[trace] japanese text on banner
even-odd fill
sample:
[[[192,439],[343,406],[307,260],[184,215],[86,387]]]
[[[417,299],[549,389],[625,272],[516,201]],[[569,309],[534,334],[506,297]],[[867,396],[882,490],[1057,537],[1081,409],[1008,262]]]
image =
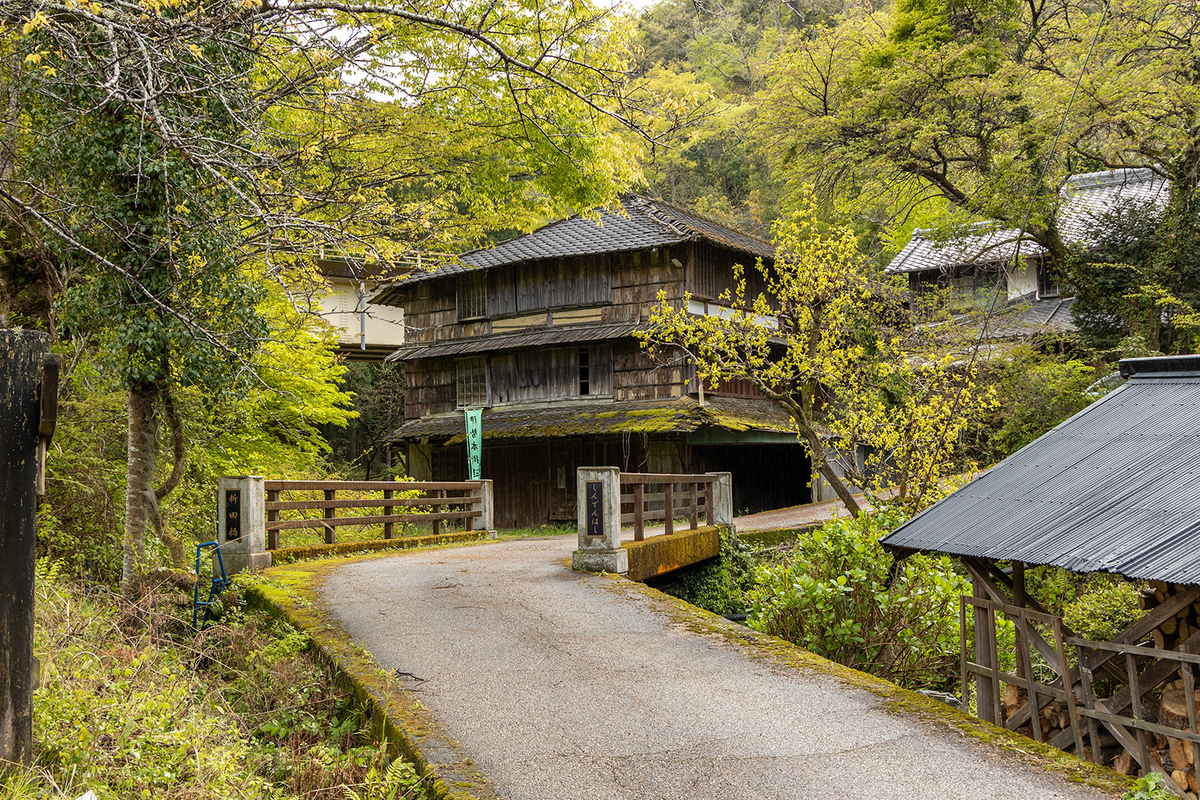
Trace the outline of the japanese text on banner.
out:
[[[468,480],[481,480],[482,430],[482,409],[469,409],[465,411],[466,431],[466,440],[468,471]]]

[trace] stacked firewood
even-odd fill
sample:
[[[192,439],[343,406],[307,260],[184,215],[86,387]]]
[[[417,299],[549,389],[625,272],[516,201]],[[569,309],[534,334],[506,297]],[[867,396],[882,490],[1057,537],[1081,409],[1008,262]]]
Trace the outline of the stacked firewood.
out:
[[[1200,631],[1200,601],[1183,609],[1153,632],[1151,636],[1155,648],[1172,650],[1177,648],[1178,644]],[[1142,606],[1146,611],[1155,608],[1177,592],[1187,588],[1177,584],[1170,584],[1160,581],[1151,581],[1142,593]]]
[[[1065,704],[1056,699],[1043,706],[1039,715],[1039,723],[1041,728],[1043,741],[1048,741],[1060,732],[1070,727],[1070,721]],[[1028,699],[1024,691],[1014,684],[1007,684],[1002,697],[1002,707],[1005,721],[1028,704]],[[1032,737],[1033,732],[1027,725],[1022,727],[1017,731]]]

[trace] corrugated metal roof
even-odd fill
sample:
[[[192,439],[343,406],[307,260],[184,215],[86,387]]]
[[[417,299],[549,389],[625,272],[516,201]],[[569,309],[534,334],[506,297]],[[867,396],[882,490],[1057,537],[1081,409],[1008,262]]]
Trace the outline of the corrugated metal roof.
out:
[[[638,197],[628,197],[621,200],[622,211],[600,210],[598,219],[591,220],[579,215],[551,223],[535,231],[508,240],[489,248],[482,248],[462,254],[459,260],[435,271],[414,274],[394,285],[399,287],[434,278],[463,273],[473,269],[495,267],[524,261],[651,249],[693,240],[706,239],[731,249],[766,258],[772,258],[775,250],[769,243],[709,219],[661,201]]]
[[[1165,206],[1168,194],[1167,181],[1149,169],[1120,169],[1072,176],[1062,188],[1062,201],[1058,214],[1058,225],[1064,242],[1087,246],[1092,227],[1106,214],[1117,210],[1127,204]],[[1015,229],[999,229],[995,223],[982,222],[971,227],[963,236],[947,239],[933,235],[933,231],[917,229],[909,242],[885,268],[885,272],[892,274],[948,269],[957,265],[1009,261],[1016,255],[1019,231]],[[1026,240],[1019,245],[1021,256],[1042,256],[1046,251],[1034,241]]]
[[[905,524],[883,540],[884,546],[897,551],[932,551],[990,559],[1054,565],[1078,572],[1108,571],[1131,577],[1200,585],[1200,356],[1124,360],[1120,365],[1129,382],[993,467],[986,473]]]
[[[419,359],[490,352],[522,347],[528,347],[610,340],[630,336],[639,327],[638,323],[623,322],[606,324],[595,324],[555,327],[545,327],[513,334],[485,335],[458,338],[432,343],[409,343],[397,349],[385,360],[392,361],[409,361]]]
[[[685,397],[667,401],[581,403],[576,401],[545,403],[525,408],[496,408],[483,410],[483,438],[546,438],[627,433],[689,433],[708,426],[737,431],[753,430],[786,433],[795,432],[790,416],[772,401],[765,399],[710,397],[702,407],[695,398]],[[392,440],[446,439],[445,444],[454,444],[464,440],[463,413],[458,411],[424,417],[406,423],[391,436]]]

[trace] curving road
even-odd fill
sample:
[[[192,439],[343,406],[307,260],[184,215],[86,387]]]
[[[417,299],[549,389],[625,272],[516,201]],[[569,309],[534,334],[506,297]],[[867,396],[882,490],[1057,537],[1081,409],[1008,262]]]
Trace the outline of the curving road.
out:
[[[605,577],[573,573],[566,567],[575,536],[401,554],[349,564],[332,572],[323,585],[321,599],[343,627],[386,668],[410,675],[406,682],[504,797],[512,800],[742,798],[876,798],[962,800],[1105,797],[942,725],[888,711],[876,696],[816,672],[775,665],[748,654],[728,637],[693,632],[673,620],[662,603],[638,588]]]

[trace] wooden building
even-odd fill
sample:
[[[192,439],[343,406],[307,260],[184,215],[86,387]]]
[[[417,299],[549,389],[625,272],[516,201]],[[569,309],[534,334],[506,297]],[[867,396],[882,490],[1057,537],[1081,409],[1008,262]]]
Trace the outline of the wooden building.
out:
[[[943,238],[923,229],[915,230],[909,242],[884,269],[887,274],[906,275],[914,297],[936,290],[946,291],[951,312],[964,313],[992,307],[1000,318],[988,330],[989,338],[1022,338],[1044,332],[1059,333],[1075,330],[1070,311],[1075,299],[1045,262],[1046,250],[1014,229],[1004,229],[996,222],[981,222],[968,227],[959,237]],[[1071,176],[1062,187],[1057,224],[1065,244],[1086,251],[1092,246],[1097,228],[1111,215],[1133,208],[1162,208],[1168,197],[1167,181],[1148,169],[1120,169]]]
[[[595,221],[577,215],[490,248],[466,253],[457,263],[395,282],[371,302],[405,308],[406,343],[389,357],[405,365],[406,421],[392,439],[406,453],[408,474],[417,479],[458,480],[465,475],[465,408],[483,408],[483,476],[495,481],[497,524],[508,528],[575,518],[575,468],[608,464],[629,471],[672,472],[731,471],[737,513],[808,502],[811,465],[786,413],[747,385],[698,387],[693,364],[679,356],[651,359],[635,336],[661,295],[674,304],[688,303],[694,314],[723,313],[716,299],[732,284],[734,263],[745,265],[751,293],[756,294],[754,263],[773,256],[770,244],[660,201],[627,197],[620,211],[602,212]]]

